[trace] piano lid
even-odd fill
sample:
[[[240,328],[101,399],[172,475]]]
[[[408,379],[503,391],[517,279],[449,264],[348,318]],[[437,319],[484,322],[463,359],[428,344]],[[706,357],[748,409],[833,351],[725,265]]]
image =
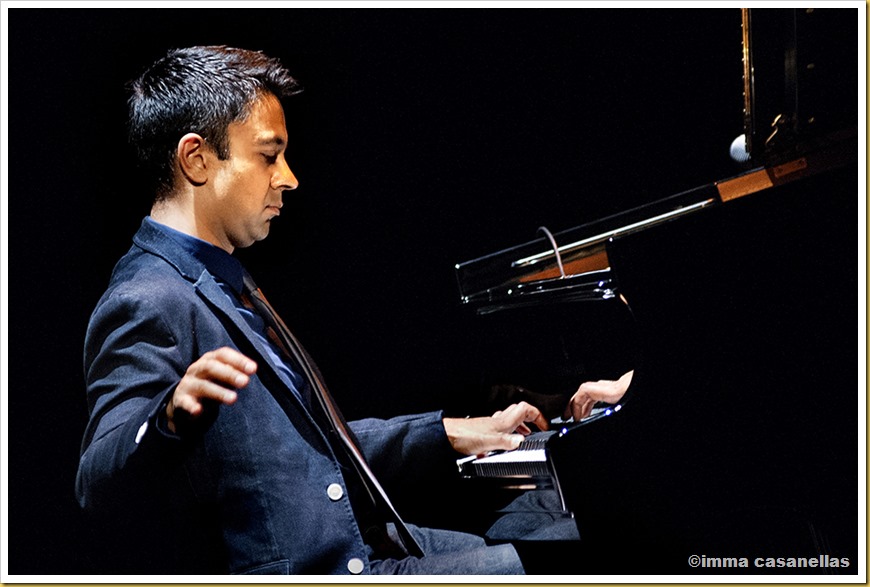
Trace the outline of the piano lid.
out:
[[[607,244],[614,240],[761,191],[853,162],[857,156],[857,129],[844,129],[804,145],[805,150],[794,150],[792,158],[773,165],[752,169],[738,175],[695,188],[630,210],[553,234],[544,227],[538,229],[539,237],[525,243],[458,264],[455,267],[462,303],[476,306],[479,313],[487,313],[504,307],[541,302],[543,298],[553,301],[588,301],[607,300],[618,296],[616,277],[608,257]]]
[[[553,234],[544,227],[538,229],[539,238],[517,246],[455,265],[462,303],[486,306],[491,303],[532,303],[543,294],[558,294],[559,299],[586,300],[607,300],[618,295],[606,248],[607,243],[613,239],[681,217],[720,202],[716,186],[710,184],[608,217]]]

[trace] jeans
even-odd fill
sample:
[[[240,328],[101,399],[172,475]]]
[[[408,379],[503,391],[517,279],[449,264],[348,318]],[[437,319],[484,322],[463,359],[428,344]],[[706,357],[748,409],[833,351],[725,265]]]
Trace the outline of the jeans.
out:
[[[454,531],[425,528],[409,525],[409,529],[426,554],[421,558],[407,556],[394,558],[379,558],[372,548],[369,553],[372,574],[454,575],[516,575],[525,574],[524,566],[514,546],[510,543],[490,544],[494,541],[575,541],[580,539],[574,519],[562,513],[556,493],[541,491],[534,491],[523,494],[502,510],[503,516],[485,533],[490,542],[476,535]],[[387,531],[389,540],[401,549],[401,542],[393,524],[388,524]]]
[[[401,559],[391,558],[380,560],[373,560],[374,552],[369,553],[372,574],[414,575],[524,575],[524,568],[514,547],[509,544],[489,546],[483,538],[470,534],[446,530],[424,528],[408,525],[409,529],[426,554],[423,558],[409,556]],[[401,543],[393,525],[389,523],[387,531],[394,543]]]
[[[502,515],[486,532],[486,538],[493,541],[575,541],[580,539],[576,524],[570,514],[562,511],[558,495],[553,491],[530,491],[521,495],[500,511]]]

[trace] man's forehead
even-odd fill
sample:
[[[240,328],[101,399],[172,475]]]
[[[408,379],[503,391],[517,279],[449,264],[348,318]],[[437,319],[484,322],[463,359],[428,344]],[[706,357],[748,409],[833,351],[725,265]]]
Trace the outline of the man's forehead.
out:
[[[249,116],[243,121],[231,123],[229,127],[230,135],[236,135],[239,139],[249,142],[258,147],[285,147],[287,143],[287,133],[283,109],[277,99],[271,96],[266,96],[252,106]]]

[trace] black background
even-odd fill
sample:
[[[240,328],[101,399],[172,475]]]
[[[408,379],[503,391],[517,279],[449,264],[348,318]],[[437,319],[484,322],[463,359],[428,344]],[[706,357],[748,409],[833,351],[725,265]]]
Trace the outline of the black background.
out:
[[[535,238],[538,225],[557,231],[740,172],[727,155],[730,141],[742,132],[741,26],[739,9],[508,10],[190,9],[9,9],[9,335],[9,571],[14,574],[70,574],[90,571],[73,491],[80,439],[87,419],[80,352],[88,317],[150,203],[136,177],[134,158],[125,140],[125,83],[173,46],[224,44],[259,49],[280,58],[306,89],[287,103],[291,163],[301,188],[285,196],[285,206],[268,239],[238,254],[315,357],[348,417],[383,416],[445,407],[458,412],[474,382],[473,354],[467,347],[453,264]]]

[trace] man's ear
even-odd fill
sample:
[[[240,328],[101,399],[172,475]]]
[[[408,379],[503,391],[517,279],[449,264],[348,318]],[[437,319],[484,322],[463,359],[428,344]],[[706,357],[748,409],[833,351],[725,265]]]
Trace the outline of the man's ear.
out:
[[[199,134],[193,133],[188,133],[179,140],[177,147],[177,159],[180,171],[189,182],[197,186],[205,184],[208,178],[208,171],[209,155],[212,154],[211,149],[206,145],[205,141]]]

